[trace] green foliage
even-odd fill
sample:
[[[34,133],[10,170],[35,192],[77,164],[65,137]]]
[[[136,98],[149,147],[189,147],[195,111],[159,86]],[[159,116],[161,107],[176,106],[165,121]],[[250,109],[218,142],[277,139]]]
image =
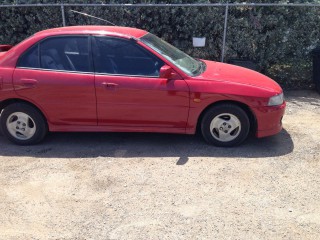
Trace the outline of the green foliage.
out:
[[[226,49],[226,60],[233,58],[244,58],[256,61],[261,72],[273,78],[285,88],[307,88],[312,87],[312,59],[310,53],[312,49],[319,45],[320,34],[318,30],[320,23],[320,7],[230,7],[228,22]],[[90,18],[71,12],[71,9],[87,13],[110,21],[117,25],[141,28],[153,33],[161,37],[177,47],[195,57],[214,60],[221,60],[225,8],[221,7],[107,7],[71,7],[65,6],[66,25],[105,25],[105,22]],[[62,16],[60,7],[8,7],[0,9],[0,44],[15,44],[36,32],[45,29],[62,26]],[[29,1],[21,0],[4,0],[1,4],[49,3],[156,3],[238,3],[243,1],[234,1],[220,0],[214,1],[202,0],[178,0],[174,1],[164,0],[160,1],[150,0],[99,0],[94,1],[74,0],[67,1],[59,0],[33,0]],[[206,47],[202,48],[193,48],[192,43],[192,36],[207,38]],[[320,0],[301,1],[297,0],[277,0],[272,3],[320,3]],[[254,0],[245,2],[265,3],[263,0]]]
[[[230,13],[227,42],[227,58],[239,57],[243,58],[254,59],[259,65],[261,71],[267,75],[275,79],[283,86],[287,88],[306,88],[312,86],[312,60],[310,52],[319,44],[320,34],[317,29],[320,23],[319,13],[320,8],[316,7],[257,7],[255,8],[245,7],[239,8],[232,8]]]

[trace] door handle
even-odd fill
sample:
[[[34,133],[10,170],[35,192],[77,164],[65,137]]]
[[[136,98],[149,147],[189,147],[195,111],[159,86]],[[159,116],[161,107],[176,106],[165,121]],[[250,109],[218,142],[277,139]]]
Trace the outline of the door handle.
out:
[[[16,86],[18,90],[19,89],[23,89],[34,88],[38,81],[35,79],[33,79],[23,78],[18,81],[21,83]]]
[[[118,86],[119,85],[115,83],[111,83],[103,82],[102,84],[106,89],[115,90]]]
[[[35,79],[28,79],[25,78],[21,79],[22,86],[23,85],[26,87],[34,87],[37,83],[38,81]]]

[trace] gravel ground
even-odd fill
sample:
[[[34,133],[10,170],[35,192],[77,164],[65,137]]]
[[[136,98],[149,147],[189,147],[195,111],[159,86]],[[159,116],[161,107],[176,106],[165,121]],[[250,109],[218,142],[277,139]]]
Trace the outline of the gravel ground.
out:
[[[311,91],[294,91],[286,93],[288,103],[287,112],[284,119],[284,130],[278,135],[262,139],[249,138],[242,146],[230,149],[209,146],[198,136],[159,134],[97,133],[60,133],[50,134],[42,145],[23,147],[13,146],[0,135],[0,239],[147,239],[320,239],[320,163],[320,95]]]

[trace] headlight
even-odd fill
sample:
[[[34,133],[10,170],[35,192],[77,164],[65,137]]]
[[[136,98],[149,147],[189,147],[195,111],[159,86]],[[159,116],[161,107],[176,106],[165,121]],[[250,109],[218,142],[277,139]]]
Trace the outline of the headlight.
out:
[[[282,92],[281,94],[277,95],[274,96],[269,99],[268,106],[275,106],[283,104],[284,100],[284,96]]]

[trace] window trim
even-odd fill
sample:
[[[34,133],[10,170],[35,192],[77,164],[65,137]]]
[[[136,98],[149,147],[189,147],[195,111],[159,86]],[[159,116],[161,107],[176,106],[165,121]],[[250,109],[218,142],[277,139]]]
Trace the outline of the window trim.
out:
[[[157,79],[161,77],[157,76],[143,75],[136,75],[120,74],[105,73],[101,73],[95,72],[95,75],[99,75],[100,77],[100,75],[111,76],[128,77],[132,78],[136,77],[151,78],[155,78]]]
[[[90,72],[78,71],[64,70],[52,69],[38,68],[22,67],[16,67],[16,69],[20,69],[33,70],[43,71],[56,72],[73,73],[89,74],[94,74],[94,72]]]

